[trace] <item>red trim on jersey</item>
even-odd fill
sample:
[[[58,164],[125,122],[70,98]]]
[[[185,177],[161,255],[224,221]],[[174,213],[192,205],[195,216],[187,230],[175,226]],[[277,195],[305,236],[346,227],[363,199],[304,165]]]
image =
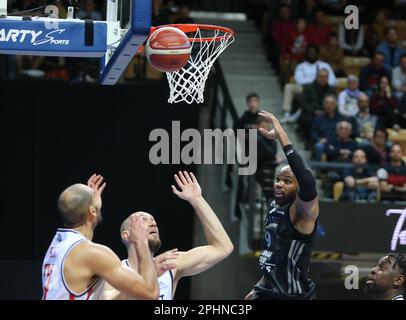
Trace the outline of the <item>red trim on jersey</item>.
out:
[[[90,300],[89,299],[91,295],[93,290],[92,291],[93,288],[92,287],[90,288],[89,289],[87,293],[86,300]]]
[[[44,267],[45,282],[43,290],[44,294],[43,295],[42,300],[46,300],[46,297],[49,290],[50,280],[51,282],[51,277],[54,265],[50,264],[46,264]]]
[[[42,299],[42,300],[46,300],[46,298],[48,290],[47,288],[44,288],[44,293]]]
[[[70,293],[69,296],[69,300],[75,300],[75,295],[74,295]]]

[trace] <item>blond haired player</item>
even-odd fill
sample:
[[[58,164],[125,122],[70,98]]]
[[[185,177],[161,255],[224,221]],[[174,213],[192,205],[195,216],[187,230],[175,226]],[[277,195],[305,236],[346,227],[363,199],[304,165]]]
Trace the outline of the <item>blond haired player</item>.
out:
[[[148,224],[141,214],[133,214],[130,218],[128,235],[127,239],[136,250],[136,254],[139,265],[138,272],[123,266],[120,260],[108,247],[92,242],[94,230],[102,220],[101,213],[102,202],[101,195],[106,185],[103,181],[103,177],[99,175],[93,175],[88,182],[88,186],[81,184],[76,184],[69,187],[62,192],[58,201],[58,208],[65,224],[65,228],[58,229],[47,252],[43,262],[42,272],[43,300],[79,300],[98,299],[103,289],[103,279],[107,281],[113,286],[130,297],[142,299],[157,299],[159,294],[157,275],[148,247]]]
[[[175,175],[175,180],[180,191],[176,187],[172,185],[173,192],[180,198],[189,202],[194,209],[203,227],[208,244],[203,246],[199,246],[185,252],[179,252],[175,249],[166,252],[156,257],[155,262],[159,277],[158,280],[160,288],[159,300],[171,300],[175,292],[178,283],[181,278],[186,276],[190,276],[201,273],[210,268],[227,257],[233,250],[233,245],[221,223],[209,205],[202,196],[201,189],[193,173],[180,172]],[[128,258],[122,262],[129,269],[140,270],[140,265],[137,252],[138,248],[130,241],[130,217],[123,222],[121,229],[121,237],[128,250]],[[161,242],[157,225],[153,216],[144,212],[138,212],[148,221],[150,230],[148,239],[151,258],[158,249],[160,248]],[[103,299],[130,299],[130,297],[125,293],[113,288],[110,284],[106,284]]]

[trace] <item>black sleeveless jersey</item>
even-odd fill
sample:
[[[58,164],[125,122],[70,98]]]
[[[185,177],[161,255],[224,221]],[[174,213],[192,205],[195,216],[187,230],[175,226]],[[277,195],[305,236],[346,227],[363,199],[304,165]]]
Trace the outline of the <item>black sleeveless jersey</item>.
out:
[[[290,218],[289,213],[290,204],[283,206],[279,206],[273,201],[270,206],[270,210],[266,218],[265,227],[263,249],[259,259],[259,263],[264,276],[255,287],[256,295],[258,299],[315,299],[315,284],[308,278],[309,267],[314,236],[317,228],[317,221],[313,232],[308,235],[300,233],[293,225]]]

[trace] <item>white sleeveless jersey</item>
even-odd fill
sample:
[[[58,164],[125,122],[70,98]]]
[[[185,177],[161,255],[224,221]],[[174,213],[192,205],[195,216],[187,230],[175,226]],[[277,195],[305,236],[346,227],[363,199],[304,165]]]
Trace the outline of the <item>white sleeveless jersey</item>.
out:
[[[102,294],[101,278],[96,279],[87,289],[82,292],[78,293],[73,292],[68,286],[64,278],[64,274],[63,273],[65,260],[68,254],[75,246],[84,241],[88,241],[85,236],[75,230],[69,229],[58,229],[46,254],[43,263],[42,270],[43,300],[95,300]]]
[[[161,275],[158,279],[158,282],[160,291],[159,300],[173,300],[173,275],[171,271],[169,270]],[[126,259],[122,261],[125,266],[130,267],[128,261],[128,259]]]

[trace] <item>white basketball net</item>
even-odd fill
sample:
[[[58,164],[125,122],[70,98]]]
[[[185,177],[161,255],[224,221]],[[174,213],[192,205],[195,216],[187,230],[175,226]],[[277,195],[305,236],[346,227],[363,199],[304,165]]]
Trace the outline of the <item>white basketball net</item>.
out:
[[[192,52],[188,63],[180,70],[166,73],[170,90],[170,96],[168,100],[169,103],[178,103],[183,101],[191,105],[193,102],[200,103],[204,103],[204,92],[205,84],[214,63],[219,56],[235,39],[234,35],[230,33],[225,33],[217,29],[218,30],[212,30],[211,40],[199,42],[192,41]],[[194,36],[194,39],[202,38],[201,30],[198,28]],[[215,41],[216,37],[221,37],[218,41]],[[199,46],[201,48],[193,48]],[[194,53],[197,49],[198,53]]]

